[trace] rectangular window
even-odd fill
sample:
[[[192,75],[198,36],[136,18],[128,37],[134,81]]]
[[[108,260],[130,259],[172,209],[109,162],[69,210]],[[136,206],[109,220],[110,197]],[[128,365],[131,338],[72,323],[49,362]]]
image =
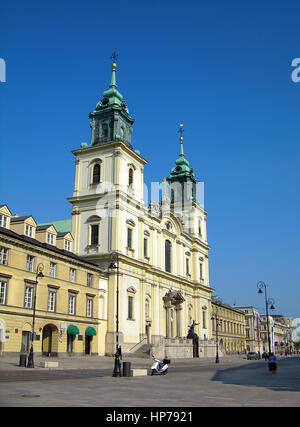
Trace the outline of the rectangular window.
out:
[[[90,287],[92,286],[92,275],[91,273],[87,273],[87,286]]]
[[[3,247],[1,247],[0,250],[0,264],[5,265],[9,264],[8,263],[8,249]]]
[[[75,282],[76,270],[72,268],[70,268],[69,281],[73,283]]]
[[[3,215],[0,215],[0,226],[6,228],[7,228],[7,216]]]
[[[31,237],[33,236],[33,227],[30,225],[26,224],[25,232],[26,236]]]
[[[33,272],[34,266],[34,257],[30,255],[27,255],[26,271],[27,270],[29,272]]]
[[[99,243],[99,225],[97,224],[93,224],[95,225],[91,225],[91,245],[98,245]]]
[[[133,298],[132,296],[128,296],[128,319],[133,319]]]
[[[186,275],[187,275],[191,274],[189,272],[189,260],[190,259],[186,258]]]
[[[71,249],[71,241],[67,240],[65,240],[65,250],[69,251],[70,253]]]
[[[202,313],[202,319],[203,317],[202,321],[203,319],[203,328],[206,328],[206,312],[204,309]],[[224,323],[225,325],[225,322]]]
[[[144,238],[144,257],[148,257],[148,239]]]
[[[132,230],[133,229],[129,228],[127,230],[127,247],[131,249],[132,249]]]
[[[199,266],[200,268],[200,281],[202,281],[203,277],[203,265],[201,262]]]
[[[25,290],[24,307],[27,308],[32,308],[33,306],[32,302],[33,300],[33,287],[29,286],[26,286]]]
[[[0,304],[5,304],[6,302],[7,283],[8,282],[2,281],[0,281]]]
[[[48,233],[47,236],[47,243],[53,245],[54,245],[54,235],[50,233]]]
[[[70,294],[69,297],[68,312],[70,315],[74,315],[75,314],[75,310],[76,296]]]
[[[86,311],[86,316],[89,317],[93,317],[93,300],[92,298],[88,298],[87,300]]]
[[[48,294],[48,311],[51,312],[55,312],[56,298],[56,293],[57,292],[50,290]]]
[[[55,278],[56,276],[56,264],[51,262],[50,263],[50,276],[51,278]]]

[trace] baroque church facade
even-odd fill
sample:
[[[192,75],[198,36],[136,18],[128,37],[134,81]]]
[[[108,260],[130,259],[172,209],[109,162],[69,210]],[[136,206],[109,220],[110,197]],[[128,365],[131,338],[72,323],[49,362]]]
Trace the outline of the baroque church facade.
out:
[[[210,288],[208,253],[210,248],[207,241],[206,222],[207,213],[197,200],[197,181],[184,154],[182,131],[179,140],[179,155],[174,167],[162,185],[162,201],[151,201],[146,205],[144,171],[147,161],[132,145],[131,138],[134,119],[130,117],[128,107],[116,85],[116,62],[112,66],[112,75],[109,87],[90,115],[91,137],[90,145],[82,143],[80,148],[73,151],[75,158],[75,179],[73,195],[68,200],[72,205],[72,234],[74,238],[74,252],[79,256],[101,267],[107,276],[107,283],[102,290],[101,306],[99,310],[99,321],[106,322],[105,354],[113,354],[118,343],[124,353],[131,353],[150,344],[155,352],[174,357],[189,357],[193,355],[192,341],[186,338],[191,325],[199,340],[199,347],[203,356],[213,354],[213,343],[210,352],[211,324],[211,295],[214,290]],[[117,260],[117,269],[111,269],[112,253]]]

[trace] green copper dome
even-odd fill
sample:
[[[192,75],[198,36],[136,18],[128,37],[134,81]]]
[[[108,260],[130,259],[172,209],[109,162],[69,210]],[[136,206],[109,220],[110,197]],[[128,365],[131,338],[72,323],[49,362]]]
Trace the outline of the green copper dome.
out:
[[[97,103],[95,111],[90,114],[94,115],[103,111],[107,111],[111,108],[114,107],[114,108],[118,107],[125,110],[129,115],[129,111],[126,103],[123,99],[122,94],[117,90],[116,79],[116,63],[112,63],[112,71],[111,82],[109,86],[109,89],[103,92],[103,96],[102,100]]]
[[[185,158],[183,146],[183,139],[181,136],[180,141],[180,151],[179,158],[175,161],[176,165],[171,171],[170,175],[167,180],[173,180],[181,177],[188,176],[194,176],[194,174],[193,169],[189,167],[189,161]]]
[[[117,65],[113,61],[112,69],[111,81],[108,89],[104,91],[102,99],[98,102],[94,111],[90,112],[89,117],[91,120],[90,126],[92,130],[91,141],[91,146],[102,144],[105,144],[116,141],[121,141],[132,148],[131,142],[132,126],[134,119],[130,117],[127,105],[123,98],[122,94],[117,90],[116,79],[116,69]],[[115,60],[116,55],[114,55]]]

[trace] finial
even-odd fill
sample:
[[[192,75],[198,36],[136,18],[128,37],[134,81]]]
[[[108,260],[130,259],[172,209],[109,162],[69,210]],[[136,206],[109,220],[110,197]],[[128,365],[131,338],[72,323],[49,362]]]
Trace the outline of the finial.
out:
[[[180,141],[183,141],[183,136],[182,135],[184,131],[183,126],[185,125],[181,124],[178,126],[180,126],[178,132],[178,134],[179,132],[181,136],[180,137]]]
[[[116,71],[116,66],[117,68],[116,59],[117,59],[119,55],[116,53],[116,49],[115,48],[110,58],[113,59],[112,69],[112,73],[111,82],[109,86],[111,88],[117,88],[116,81],[116,75],[115,77]]]
[[[118,57],[119,56],[116,51],[116,48],[115,48],[110,58],[114,60],[113,61],[112,67],[115,68],[116,68],[117,64],[116,66],[116,60]]]
[[[180,124],[179,127],[178,134],[179,132],[181,136],[180,137],[180,157],[184,157],[183,142],[183,137],[182,135],[184,131],[183,126],[183,124]]]

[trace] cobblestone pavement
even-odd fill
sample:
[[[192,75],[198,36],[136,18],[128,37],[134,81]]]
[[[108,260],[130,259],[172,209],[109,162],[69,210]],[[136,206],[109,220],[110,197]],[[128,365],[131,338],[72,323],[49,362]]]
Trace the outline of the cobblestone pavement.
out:
[[[55,407],[95,406],[104,408],[113,407],[133,407],[138,408],[145,407],[176,408],[180,407],[231,406],[300,406],[300,357],[289,357],[278,361],[278,370],[275,375],[269,372],[265,361],[248,361],[242,358],[232,357],[224,358],[219,364],[215,364],[213,359],[173,359],[167,376],[126,377],[112,378],[113,358],[109,357],[100,358],[96,357],[57,358],[60,367],[51,370],[38,367],[34,369],[19,367],[15,358],[0,358],[0,407],[28,406]],[[132,362],[132,367],[150,367],[151,359],[125,359]],[[35,357],[35,365],[38,366],[41,358]]]

